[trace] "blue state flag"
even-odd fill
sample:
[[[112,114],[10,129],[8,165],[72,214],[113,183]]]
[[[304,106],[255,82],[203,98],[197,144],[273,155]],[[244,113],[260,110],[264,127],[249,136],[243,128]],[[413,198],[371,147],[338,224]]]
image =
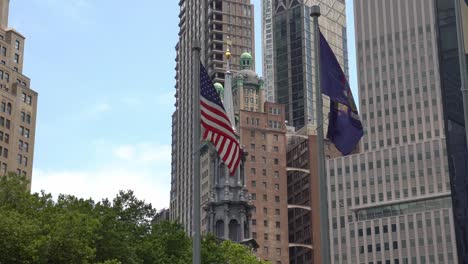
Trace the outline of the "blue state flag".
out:
[[[343,155],[347,155],[353,151],[356,147],[363,134],[363,127],[358,115],[358,111],[350,88],[345,75],[334,54],[323,35],[320,32],[320,55],[321,77],[321,83],[322,93],[330,97],[330,104],[329,123],[327,137],[333,142],[336,147]]]

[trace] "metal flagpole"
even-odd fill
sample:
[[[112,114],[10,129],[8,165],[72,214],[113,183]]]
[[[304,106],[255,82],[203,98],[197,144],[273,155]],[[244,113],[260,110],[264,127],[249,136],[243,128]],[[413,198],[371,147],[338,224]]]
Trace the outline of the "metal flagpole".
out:
[[[314,25],[315,69],[316,79],[316,111],[317,133],[318,168],[319,184],[320,222],[321,254],[321,264],[330,264],[329,236],[328,219],[328,210],[327,187],[325,168],[324,140],[323,125],[323,107],[320,74],[320,37],[318,19],[320,15],[320,8],[317,4],[311,7],[311,12],[310,16],[313,17]]]
[[[193,59],[192,57],[193,69],[192,81],[193,93],[193,136],[193,170],[193,205],[192,209],[193,233],[193,241],[192,264],[201,264],[201,231],[200,200],[200,126],[200,54],[201,46],[199,40],[194,40],[192,44],[192,51]]]
[[[468,144],[468,78],[465,51],[462,20],[463,20],[461,10],[461,6],[463,3],[459,0],[454,1],[455,6],[456,24],[458,40],[459,59],[460,69],[461,90],[463,98],[465,128],[467,144]]]

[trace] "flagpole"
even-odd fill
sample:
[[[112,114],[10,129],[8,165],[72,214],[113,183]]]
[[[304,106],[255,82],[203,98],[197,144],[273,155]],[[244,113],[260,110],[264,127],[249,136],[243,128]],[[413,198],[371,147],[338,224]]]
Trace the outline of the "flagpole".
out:
[[[320,15],[320,8],[317,4],[311,7],[311,12],[310,16],[313,17],[314,25],[314,36],[316,79],[316,111],[317,133],[317,143],[319,187],[320,218],[321,258],[321,264],[330,264],[329,234],[328,215],[327,183],[326,179],[325,166],[324,141],[323,124],[323,108],[320,69],[320,37],[318,19]]]
[[[194,149],[193,154],[193,205],[192,210],[193,234],[192,238],[193,242],[192,263],[195,264],[201,264],[201,231],[200,200],[200,151],[199,153],[200,145],[200,52],[201,48],[199,40],[194,40],[192,44],[192,55],[193,73],[192,77],[193,97],[193,117],[192,121],[193,127],[193,141],[192,148]]]
[[[458,38],[458,44],[459,58],[460,70],[461,90],[463,98],[464,114],[465,128],[467,147],[468,145],[468,78],[466,60],[465,55],[465,51],[462,20],[463,19],[461,11],[462,4],[460,0],[454,0],[455,7],[456,23],[457,34]]]

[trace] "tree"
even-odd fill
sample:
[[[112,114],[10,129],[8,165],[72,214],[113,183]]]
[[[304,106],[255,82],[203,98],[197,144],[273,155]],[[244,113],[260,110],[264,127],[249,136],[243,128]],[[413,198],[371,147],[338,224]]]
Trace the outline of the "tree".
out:
[[[96,203],[91,199],[83,199],[70,195],[59,195],[56,201],[46,192],[30,194],[28,190],[28,182],[25,177],[9,174],[0,178],[0,263],[28,263],[51,264],[58,263],[141,264],[182,264],[191,263],[192,251],[192,242],[180,224],[168,222],[152,224],[156,211],[151,205],[137,198],[132,191],[120,191],[112,201],[105,199]],[[211,234],[202,239],[202,262],[209,264],[262,264],[247,247],[228,241],[219,243]]]

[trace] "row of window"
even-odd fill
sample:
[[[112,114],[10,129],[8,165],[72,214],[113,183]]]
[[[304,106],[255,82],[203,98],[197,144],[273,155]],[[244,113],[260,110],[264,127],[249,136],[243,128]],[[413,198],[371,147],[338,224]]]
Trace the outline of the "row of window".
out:
[[[9,82],[10,78],[10,77],[9,73],[5,72],[2,70],[0,70],[0,79],[2,80],[6,80],[4,81]]]
[[[251,193],[251,196],[252,200],[256,201],[257,200],[257,196],[256,193]],[[263,201],[268,201],[268,197],[267,194],[263,194]],[[279,203],[280,201],[280,196],[275,196],[275,202]]]
[[[27,95],[27,94],[23,92],[22,95],[22,101],[27,104],[30,105],[32,104],[32,97],[31,95]]]
[[[403,258],[402,262],[401,263],[399,259],[394,259],[394,261],[389,260],[372,262],[368,262],[368,264],[401,264],[399,263],[408,264],[415,264],[419,263],[423,264],[430,263],[436,263],[436,259],[436,255],[434,255],[424,256],[424,255],[419,257],[420,262],[418,262],[418,258],[417,257],[407,258],[408,257]],[[444,254],[439,252],[438,257],[438,261],[437,263],[444,263]],[[454,258],[453,256],[453,252],[448,252],[447,254],[449,262],[453,263]],[[335,254],[335,260],[338,262],[339,257]],[[364,264],[366,263],[362,263],[360,264]]]
[[[250,134],[251,138],[255,138],[256,136],[256,132],[255,130],[251,130]],[[273,140],[277,142],[279,140],[279,136],[276,134],[273,135]],[[261,139],[266,140],[266,133],[262,132],[261,133]]]
[[[9,152],[8,148],[3,148],[1,145],[0,147],[0,157],[8,158],[8,152]]]
[[[12,108],[12,104],[11,103],[1,102],[0,107],[0,111],[8,114],[11,115]]]
[[[29,143],[27,142],[25,142],[21,140],[19,140],[19,149],[21,150],[25,150],[23,151],[28,152],[29,150]]]
[[[29,124],[31,123],[31,114],[27,113],[26,114],[23,110],[21,113],[21,121],[26,123]]]
[[[275,227],[279,229],[280,229],[281,226],[279,221],[276,221],[275,223]],[[264,227],[268,227],[269,226],[269,222],[266,220],[264,220]],[[252,225],[255,226],[257,225],[257,223],[256,219],[252,219]]]
[[[26,137],[24,138],[29,138],[30,136],[30,131],[29,129],[24,127],[25,126],[20,126],[19,129],[19,133],[20,135]]]
[[[255,151],[256,147],[256,144],[252,143],[250,145],[250,149],[251,151]],[[275,152],[279,152],[279,147],[277,146],[273,146],[272,151]],[[261,145],[261,150],[263,151],[267,151],[266,146],[267,145]]]
[[[251,181],[251,187],[256,188],[257,184],[256,185],[256,181]],[[267,189],[267,182],[263,181],[262,184],[263,188]],[[279,190],[279,184],[274,184],[274,188],[275,190]]]
[[[16,175],[21,175],[26,176],[26,171],[22,170],[18,168],[16,172],[18,174]]]
[[[275,179],[276,178],[279,178],[279,171],[274,171],[273,175]],[[251,168],[250,173],[254,175],[256,175],[256,168]],[[267,176],[267,172],[266,169],[262,169],[262,174],[263,176]],[[276,163],[274,164],[279,164],[277,163]]]
[[[18,164],[26,166],[28,165],[28,159],[27,157],[20,154],[18,154],[17,157]]]
[[[8,144],[9,142],[9,134],[7,133],[2,132],[4,131],[0,131],[0,141],[3,141]]]
[[[416,159],[419,161],[421,161],[425,159],[430,160],[432,156],[431,154],[432,152],[434,157],[439,158],[441,155],[446,156],[447,153],[445,148],[441,151],[439,150],[437,145],[434,145],[435,150],[423,152],[420,149],[418,154],[410,153],[406,157],[404,152],[400,156],[391,158],[384,158],[384,160],[379,159],[375,161],[371,161],[366,163],[355,164],[351,166],[345,166],[344,169],[339,166],[336,170],[332,168],[329,171],[329,176],[333,177],[338,176],[343,176],[343,171],[348,176],[351,171],[351,167],[354,173],[360,172],[371,171],[375,168],[380,169],[384,167],[390,167],[390,164],[397,165],[399,160],[402,162],[407,160],[410,163],[414,163]],[[417,148],[419,149],[423,145],[418,143]],[[426,149],[430,149],[430,145],[426,144]],[[410,148],[409,151],[413,151]]]
[[[6,117],[0,117],[0,126],[5,127],[8,129],[10,129],[11,122],[10,120],[5,118]]]
[[[250,161],[252,162],[256,162],[256,156],[252,156],[254,155],[250,156]],[[275,165],[278,165],[279,164],[279,160],[278,158],[274,158],[273,160]],[[266,157],[262,157],[262,160],[265,165],[267,163],[267,159]]]

